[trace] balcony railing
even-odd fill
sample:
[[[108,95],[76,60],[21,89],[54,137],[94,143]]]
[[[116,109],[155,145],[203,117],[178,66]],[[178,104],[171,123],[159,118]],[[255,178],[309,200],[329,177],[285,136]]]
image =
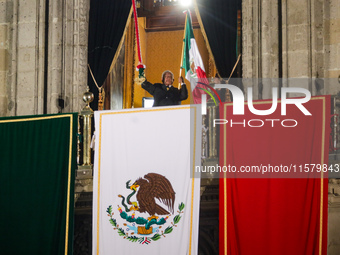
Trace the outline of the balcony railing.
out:
[[[77,179],[81,179],[92,178],[93,158],[93,152],[91,148],[91,138],[93,134],[92,126],[93,112],[89,105],[89,104],[93,99],[92,92],[85,92],[83,98],[86,105],[80,113],[78,123],[78,153],[77,158],[78,162]],[[219,129],[218,124],[215,128],[213,125],[213,120],[219,118],[219,107],[215,106],[213,102],[208,101],[207,108],[207,114],[202,116],[202,165],[214,165],[218,164],[219,156]],[[329,154],[329,164],[340,164],[340,124],[339,126],[340,118],[340,96],[332,96],[331,101],[332,105],[331,110],[331,128]]]

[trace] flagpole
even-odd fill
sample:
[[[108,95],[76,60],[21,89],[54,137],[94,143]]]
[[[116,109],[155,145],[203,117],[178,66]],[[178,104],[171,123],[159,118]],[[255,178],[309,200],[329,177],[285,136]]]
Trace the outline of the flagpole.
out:
[[[184,29],[184,33],[182,47],[181,55],[180,70],[179,75],[181,78],[182,73],[181,75],[182,71],[182,66],[184,51],[184,40],[186,31],[187,19],[188,11],[186,11],[185,22]],[[179,83],[178,88],[179,90],[181,87],[181,83]]]

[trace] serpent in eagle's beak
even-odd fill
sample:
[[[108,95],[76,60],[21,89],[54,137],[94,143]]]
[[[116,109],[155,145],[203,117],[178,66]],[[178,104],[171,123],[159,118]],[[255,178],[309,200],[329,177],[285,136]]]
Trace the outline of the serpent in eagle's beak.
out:
[[[130,186],[130,189],[136,191],[136,189],[140,186],[136,184],[134,184]]]

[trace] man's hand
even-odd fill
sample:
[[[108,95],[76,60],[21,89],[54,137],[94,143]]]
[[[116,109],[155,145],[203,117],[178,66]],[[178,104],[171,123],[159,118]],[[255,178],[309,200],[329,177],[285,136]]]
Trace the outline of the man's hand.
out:
[[[133,80],[139,85],[141,85],[147,81],[146,78],[142,77],[143,78],[137,77]]]

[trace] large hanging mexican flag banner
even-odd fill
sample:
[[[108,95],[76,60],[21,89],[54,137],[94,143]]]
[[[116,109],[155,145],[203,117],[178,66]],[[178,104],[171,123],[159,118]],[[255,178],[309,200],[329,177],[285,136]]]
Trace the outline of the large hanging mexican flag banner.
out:
[[[246,107],[244,115],[233,115],[233,103],[222,104],[220,108],[220,118],[229,122],[220,126],[220,166],[230,166],[235,170],[223,172],[220,181],[220,255],[230,255],[242,254],[249,255],[257,254],[266,255],[276,254],[281,255],[292,254],[297,255],[304,254],[327,255],[327,244],[328,172],[332,166],[328,166],[328,151],[330,128],[330,96],[317,96],[311,98],[304,106],[312,115],[305,116],[294,104],[287,105],[287,114],[283,117],[280,113],[282,104],[280,99],[276,111],[269,115],[261,116],[255,115]],[[268,110],[272,105],[272,100],[253,101],[257,110]]]
[[[93,254],[135,254],[137,250],[139,254],[197,254],[198,242],[198,226],[200,191],[200,178],[194,178],[195,165],[200,165],[200,148],[201,126],[200,109],[195,106],[174,106],[172,107],[160,107],[149,109],[136,109],[116,111],[103,111],[95,112],[95,127],[96,131],[95,154],[93,216]]]

